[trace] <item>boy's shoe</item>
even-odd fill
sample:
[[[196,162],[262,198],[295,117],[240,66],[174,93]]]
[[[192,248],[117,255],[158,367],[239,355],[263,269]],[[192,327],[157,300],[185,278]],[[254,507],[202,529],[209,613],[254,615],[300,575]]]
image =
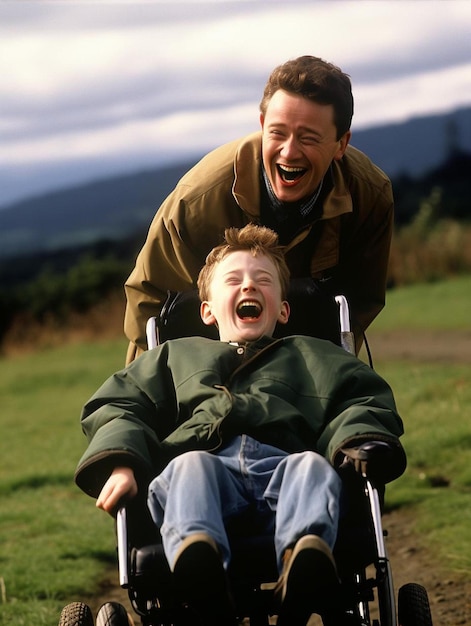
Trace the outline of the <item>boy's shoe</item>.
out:
[[[340,584],[333,555],[327,544],[319,537],[315,535],[306,535],[298,540],[293,549],[287,549],[283,556],[284,566],[275,591],[280,603],[277,626],[296,626],[305,625],[312,613],[322,614],[338,602]]]
[[[197,533],[186,538],[182,543],[176,558],[173,573],[177,594],[197,615],[203,624],[209,626],[219,626],[224,625],[231,626],[236,624],[235,611],[226,574],[219,551],[215,542],[210,536],[204,533]]]

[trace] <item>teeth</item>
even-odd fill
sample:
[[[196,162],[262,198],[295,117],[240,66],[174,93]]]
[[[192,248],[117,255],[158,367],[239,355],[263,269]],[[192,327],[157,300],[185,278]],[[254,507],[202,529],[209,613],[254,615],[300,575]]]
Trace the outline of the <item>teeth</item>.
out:
[[[290,182],[295,180],[301,177],[305,173],[306,169],[299,167],[294,167],[283,165],[278,165],[278,169],[281,177],[285,180]]]
[[[304,168],[294,167],[287,166],[283,166],[279,165],[280,169],[285,171],[288,172],[303,172],[304,170]]]

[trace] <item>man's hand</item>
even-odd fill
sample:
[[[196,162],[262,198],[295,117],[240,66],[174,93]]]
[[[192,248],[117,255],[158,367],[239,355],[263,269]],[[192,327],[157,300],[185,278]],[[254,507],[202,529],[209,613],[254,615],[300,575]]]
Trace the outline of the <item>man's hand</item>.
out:
[[[100,493],[95,505],[111,515],[115,513],[121,500],[126,499],[130,499],[136,496],[138,491],[137,483],[132,469],[128,467],[119,467],[114,469],[111,475],[104,485]]]

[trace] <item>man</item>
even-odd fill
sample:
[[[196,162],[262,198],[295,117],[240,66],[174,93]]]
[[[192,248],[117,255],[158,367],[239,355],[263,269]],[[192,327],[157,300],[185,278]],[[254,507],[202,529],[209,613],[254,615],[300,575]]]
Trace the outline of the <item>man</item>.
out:
[[[332,550],[336,539],[342,484],[336,470],[353,449],[366,442],[381,441],[389,453],[375,462],[377,478],[383,483],[398,477],[405,468],[405,456],[399,440],[403,428],[389,386],[369,367],[331,342],[300,335],[277,340],[271,337],[277,323],[286,323],[291,309],[286,299],[289,273],[275,232],[250,224],[242,229],[227,229],[225,243],[211,251],[198,279],[203,322],[218,327],[220,341],[197,337],[170,340],[146,353],[108,380],[83,409],[82,424],[91,444],[78,465],[76,481],[83,490],[97,498],[97,506],[112,514],[122,499],[135,497],[140,489],[148,489],[149,510],[162,535],[164,550],[181,598],[199,614],[204,624],[236,624],[225,573],[232,556],[226,526],[250,511],[254,512],[252,523],[274,538],[280,574],[278,590],[281,605],[277,624],[305,624],[312,612],[324,613],[336,598],[339,582]]]
[[[286,258],[292,278],[309,277],[317,281],[329,295],[346,295],[350,304],[357,354],[361,346],[364,331],[384,306],[387,269],[393,221],[393,201],[390,181],[364,154],[349,146],[353,103],[350,78],[335,66],[315,57],[304,56],[277,67],[268,80],[260,107],[260,119],[262,131],[216,149],[205,157],[182,178],[157,212],[135,266],[125,285],[127,300],[125,331],[130,343],[127,358],[128,363],[145,348],[145,324],[149,317],[158,315],[168,291],[184,291],[195,287],[197,276],[209,251],[220,242],[226,227],[241,227],[250,222],[267,225],[278,233],[282,244],[286,246]]]

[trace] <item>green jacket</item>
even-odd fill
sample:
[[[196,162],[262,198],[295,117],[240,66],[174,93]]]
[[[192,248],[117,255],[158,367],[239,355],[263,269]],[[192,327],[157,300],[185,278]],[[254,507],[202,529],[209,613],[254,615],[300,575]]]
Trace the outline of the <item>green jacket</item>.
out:
[[[308,337],[293,336],[278,340],[264,338],[253,344],[235,345],[199,337],[170,340],[157,348],[145,353],[126,368],[110,378],[85,405],[81,419],[89,445],[77,468],[75,481],[86,492],[96,497],[114,467],[123,465],[133,467],[140,483],[145,484],[161,471],[171,459],[184,452],[195,449],[214,450],[238,434],[247,434],[260,441],[290,452],[315,450],[336,465],[341,447],[372,439],[392,442],[398,454],[390,469],[391,480],[404,471],[404,454],[398,440],[403,431],[402,421],[397,413],[393,396],[388,384],[362,361],[327,341]]]
[[[249,222],[260,223],[261,132],[225,145],[208,154],[182,178],[158,210],[148,232],[148,237],[137,258],[135,267],[125,284],[127,303],[125,322],[125,332],[131,343],[127,363],[145,348],[145,325],[149,317],[158,316],[168,291],[185,291],[195,287],[198,274],[210,250],[222,241],[225,227],[242,227]],[[332,163],[333,187],[323,202],[323,213],[318,220],[298,233],[287,247],[286,259],[293,278],[306,275],[306,265],[312,278],[325,280],[332,295],[345,295],[350,305],[357,352],[361,345],[362,333],[384,306],[388,263],[393,224],[393,198],[390,180],[364,154],[349,145],[342,159]]]

